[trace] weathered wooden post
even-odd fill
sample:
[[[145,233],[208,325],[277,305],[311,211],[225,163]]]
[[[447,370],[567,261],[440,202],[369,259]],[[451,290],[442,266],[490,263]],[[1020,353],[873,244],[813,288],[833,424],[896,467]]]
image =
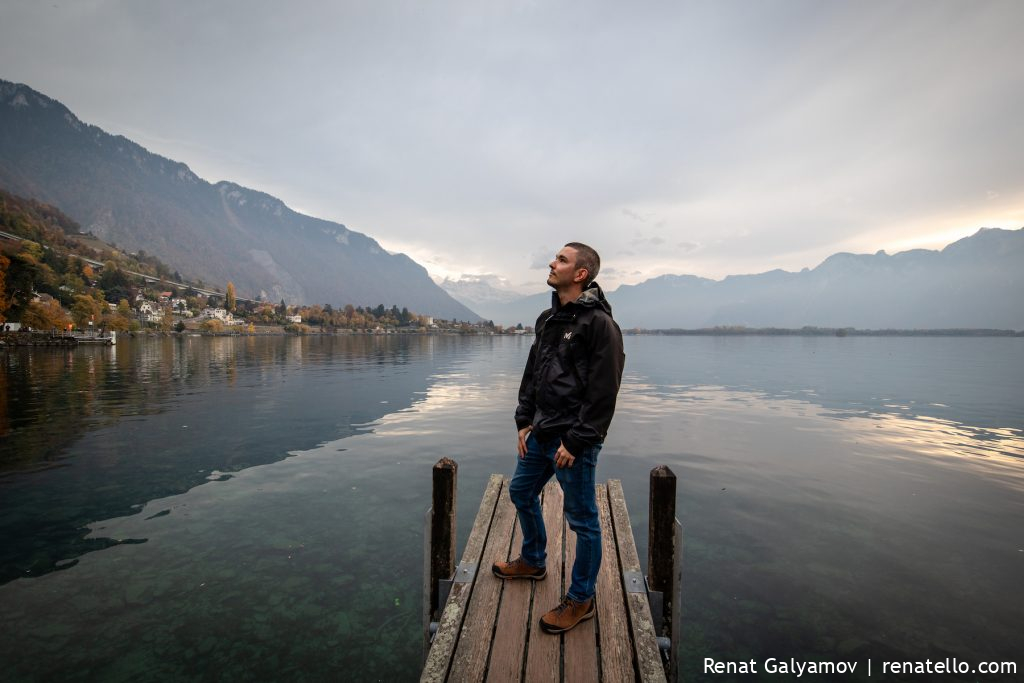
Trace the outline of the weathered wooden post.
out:
[[[423,651],[425,660],[430,644],[430,623],[439,620],[443,600],[440,591],[440,583],[453,577],[456,565],[456,518],[457,462],[447,457],[440,459],[432,468],[432,505],[426,516],[424,536],[424,607],[423,614],[424,636]]]
[[[670,644],[667,676],[669,681],[677,681],[679,640],[681,636],[681,581],[682,527],[676,516],[676,476],[669,467],[661,465],[651,470],[650,475],[648,552],[648,586],[650,591],[660,593],[662,598],[661,621],[655,624],[657,635],[668,638]]]

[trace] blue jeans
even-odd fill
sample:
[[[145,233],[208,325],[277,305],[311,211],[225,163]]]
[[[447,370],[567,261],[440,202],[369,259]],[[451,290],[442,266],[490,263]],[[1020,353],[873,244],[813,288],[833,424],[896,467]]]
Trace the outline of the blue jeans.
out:
[[[527,439],[527,453],[520,459],[509,487],[510,498],[517,509],[523,536],[522,559],[533,567],[546,567],[546,551],[547,537],[539,497],[541,491],[552,475],[556,476],[564,495],[564,516],[571,529],[576,533],[576,555],[568,597],[576,601],[587,601],[595,595],[597,578],[602,557],[601,531],[595,493],[595,470],[601,445],[587,447],[582,453],[577,453],[572,466],[559,469],[555,467],[554,458],[561,441],[557,439],[539,443],[531,433]]]

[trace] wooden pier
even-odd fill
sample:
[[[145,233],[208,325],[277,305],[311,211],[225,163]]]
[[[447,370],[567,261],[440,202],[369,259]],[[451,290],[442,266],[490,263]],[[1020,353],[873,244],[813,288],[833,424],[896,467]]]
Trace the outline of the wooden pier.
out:
[[[459,565],[455,565],[455,499],[457,464],[444,458],[434,468],[433,504],[426,521],[424,584],[425,664],[420,681],[491,681],[531,683],[545,681],[663,681],[676,679],[679,626],[681,527],[675,517],[675,476],[664,466],[651,471],[651,532],[647,577],[642,572],[620,481],[612,480],[596,486],[604,552],[596,594],[597,616],[565,633],[553,636],[542,631],[538,624],[541,615],[558,604],[567,589],[575,556],[575,535],[563,518],[562,492],[554,478],[542,492],[542,508],[548,535],[547,579],[501,581],[491,573],[492,562],[518,557],[522,538],[505,475],[491,475]]]

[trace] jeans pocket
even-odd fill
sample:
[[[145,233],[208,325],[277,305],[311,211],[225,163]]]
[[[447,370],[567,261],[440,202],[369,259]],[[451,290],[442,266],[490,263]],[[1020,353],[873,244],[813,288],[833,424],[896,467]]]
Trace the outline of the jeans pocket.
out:
[[[584,464],[590,467],[596,467],[599,454],[602,448],[601,444],[585,447],[579,459]]]

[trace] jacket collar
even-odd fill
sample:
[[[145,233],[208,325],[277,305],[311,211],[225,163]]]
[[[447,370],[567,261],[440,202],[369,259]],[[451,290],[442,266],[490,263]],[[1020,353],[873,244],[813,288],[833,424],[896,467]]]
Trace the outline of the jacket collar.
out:
[[[563,311],[569,313],[574,307],[589,308],[599,307],[611,316],[611,306],[605,297],[603,291],[596,281],[591,283],[585,288],[577,299],[563,306],[561,304],[557,292],[552,291],[552,299],[551,314],[555,315]]]

